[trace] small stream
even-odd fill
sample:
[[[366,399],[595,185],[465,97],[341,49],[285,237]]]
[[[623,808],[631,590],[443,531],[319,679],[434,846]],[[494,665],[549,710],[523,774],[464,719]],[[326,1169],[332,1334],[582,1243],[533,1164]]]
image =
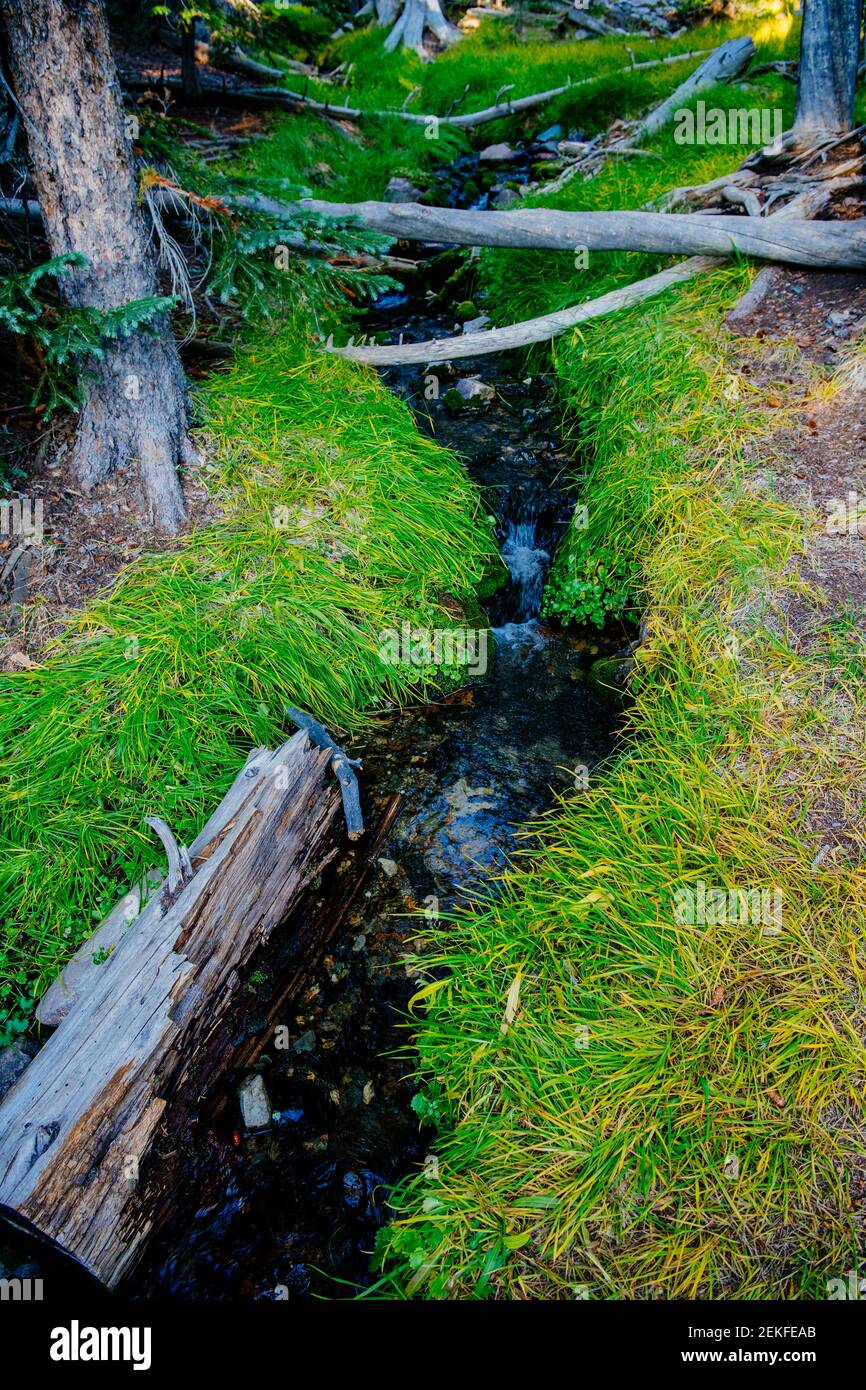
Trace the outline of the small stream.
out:
[[[494,637],[486,672],[436,703],[382,713],[361,754],[369,824],[399,792],[400,810],[361,893],[284,1018],[288,1045],[278,1050],[269,1042],[259,1063],[274,1112],[270,1130],[243,1134],[235,1099],[185,1158],[184,1195],[169,1229],[154,1241],[128,1292],[144,1298],[265,1299],[344,1298],[371,1281],[370,1255],[378,1228],[388,1219],[388,1189],[423,1159],[433,1136],[422,1130],[410,1103],[415,1092],[404,1022],[408,1001],[420,984],[403,960],[419,931],[448,930],[438,919],[468,893],[495,891],[495,879],[519,843],[520,825],[536,817],[615,751],[620,706],[587,678],[593,660],[622,648],[631,634],[621,627],[607,633],[563,631],[539,619],[544,580],[576,499],[563,486],[573,466],[557,434],[545,379],[522,380],[519,358],[462,363],[461,377],[479,376],[496,391],[494,402],[454,410],[452,396],[426,401],[422,368],[389,370],[384,379],[415,408],[420,427],[460,454],[492,512],[509,579],[486,606]],[[366,326],[413,339],[454,332],[451,316],[425,317],[426,308],[398,294],[381,300]]]

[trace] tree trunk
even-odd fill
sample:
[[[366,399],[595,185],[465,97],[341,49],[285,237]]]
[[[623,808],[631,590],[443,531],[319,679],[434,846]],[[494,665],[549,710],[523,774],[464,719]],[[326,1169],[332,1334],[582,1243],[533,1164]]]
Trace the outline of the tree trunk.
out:
[[[181,71],[182,88],[185,100],[191,103],[197,102],[201,95],[196,52],[195,19],[179,24],[180,39]]]
[[[843,133],[851,128],[858,65],[862,0],[804,0],[796,115],[794,129],[797,137],[809,137],[818,132]]]
[[[401,44],[413,50],[422,57],[426,56],[423,40],[424,31],[428,28],[444,47],[462,38],[461,31],[449,23],[442,10],[440,0],[405,0],[402,12],[387,37],[384,46],[387,51],[393,51]]]
[[[26,119],[29,160],[52,255],[76,251],[86,257],[88,266],[62,277],[61,290],[69,304],[107,309],[157,292],[155,259],[137,197],[138,192],[102,0],[79,0],[72,6],[57,0],[0,0],[0,24],[5,35],[10,76]],[[165,530],[177,530],[185,512],[177,465],[196,460],[188,435],[186,389],[180,361],[169,323],[163,318],[152,321],[151,328],[106,343],[103,357],[88,374],[72,467],[87,492],[119,467],[136,463],[150,519]]]

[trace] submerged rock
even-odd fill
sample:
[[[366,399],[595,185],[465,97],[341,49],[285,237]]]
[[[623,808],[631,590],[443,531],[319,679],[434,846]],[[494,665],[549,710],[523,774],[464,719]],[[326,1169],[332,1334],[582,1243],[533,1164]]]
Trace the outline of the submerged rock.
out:
[[[0,1101],[26,1069],[39,1047],[35,1040],[27,1038],[20,1038],[0,1050]]]
[[[271,1123],[271,1106],[265,1082],[260,1074],[254,1073],[244,1079],[238,1090],[238,1100],[244,1128],[248,1130],[255,1130],[269,1127]]]
[[[503,142],[490,145],[484,148],[479,155],[479,161],[483,163],[499,163],[511,161],[516,158],[516,153],[509,144]]]

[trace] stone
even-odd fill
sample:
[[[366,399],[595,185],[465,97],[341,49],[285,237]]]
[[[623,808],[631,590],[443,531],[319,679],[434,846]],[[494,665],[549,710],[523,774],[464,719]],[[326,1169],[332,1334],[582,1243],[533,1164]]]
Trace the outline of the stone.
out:
[[[512,161],[516,156],[515,152],[509,144],[503,142],[490,145],[484,148],[479,155],[479,163],[500,163]]]
[[[490,322],[489,315],[482,314],[477,317],[463,322],[463,334],[483,331],[487,327]]]
[[[495,400],[496,394],[495,388],[477,378],[460,378],[454,388],[463,401],[475,404],[490,404]]]
[[[491,206],[496,210],[508,210],[515,207],[521,203],[520,195],[513,189],[506,187],[497,190],[493,195],[491,202]]]
[[[39,1045],[33,1038],[19,1038],[0,1050],[0,1101],[5,1096],[25,1070],[39,1049]]]
[[[267,1128],[271,1123],[271,1106],[265,1082],[260,1074],[254,1073],[245,1078],[238,1089],[238,1100],[244,1129],[253,1130]]]
[[[537,140],[541,142],[559,139],[562,135],[562,127],[558,124],[553,124],[538,135]]]
[[[401,176],[394,176],[389,180],[383,195],[383,201],[390,203],[403,203],[416,202],[422,197],[422,191],[413,184],[408,178]]]

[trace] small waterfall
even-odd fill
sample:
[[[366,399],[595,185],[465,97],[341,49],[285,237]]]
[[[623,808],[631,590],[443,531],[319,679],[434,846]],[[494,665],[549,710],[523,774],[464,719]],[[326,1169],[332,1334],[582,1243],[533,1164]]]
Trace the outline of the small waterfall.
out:
[[[561,498],[534,482],[523,482],[503,490],[497,507],[500,553],[509,573],[509,581],[494,598],[490,606],[491,623],[501,638],[507,641],[539,617],[545,580],[555,548],[565,528]]]

